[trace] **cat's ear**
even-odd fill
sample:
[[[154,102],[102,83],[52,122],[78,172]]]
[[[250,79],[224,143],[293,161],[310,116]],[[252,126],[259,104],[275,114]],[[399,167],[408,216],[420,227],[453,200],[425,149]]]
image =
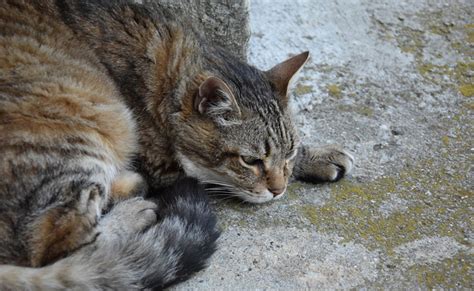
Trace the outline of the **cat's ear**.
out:
[[[309,52],[307,51],[290,58],[283,62],[278,64],[269,70],[265,72],[265,73],[270,81],[275,87],[278,93],[281,97],[284,104],[286,104],[288,100],[287,92],[292,79],[299,71],[302,68],[309,58]]]
[[[226,125],[240,123],[241,112],[233,94],[227,84],[222,80],[216,77],[209,77],[199,85],[199,89],[194,101],[194,107],[201,115],[210,117],[216,122],[221,125]]]

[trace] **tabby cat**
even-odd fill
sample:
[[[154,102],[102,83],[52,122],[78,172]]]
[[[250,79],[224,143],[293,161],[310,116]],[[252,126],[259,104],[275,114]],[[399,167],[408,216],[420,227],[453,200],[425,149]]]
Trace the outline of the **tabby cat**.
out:
[[[291,116],[287,91],[291,80],[309,58],[307,52],[295,56],[266,71],[261,71],[241,61],[221,48],[207,42],[183,20],[177,21],[162,11],[123,1],[94,1],[48,0],[38,1],[0,0],[0,200],[0,265],[0,281],[0,289],[35,288],[127,289],[161,288],[183,279],[203,267],[214,251],[218,232],[215,218],[208,206],[202,186],[191,179],[179,180],[187,176],[196,178],[202,183],[220,185],[227,192],[250,202],[261,203],[282,197],[293,169],[295,178],[311,181],[336,181],[351,169],[354,159],[338,146],[311,148],[301,146]],[[159,195],[160,201],[141,198],[147,193]]]

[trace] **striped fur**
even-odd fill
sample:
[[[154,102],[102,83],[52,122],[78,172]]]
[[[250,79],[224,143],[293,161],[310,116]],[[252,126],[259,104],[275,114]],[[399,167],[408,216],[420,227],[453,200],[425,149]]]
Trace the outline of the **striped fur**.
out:
[[[0,265],[0,290],[62,290],[66,289],[83,290],[142,290],[146,288],[161,289],[186,279],[193,273],[205,267],[205,262],[215,250],[215,242],[219,235],[216,229],[216,220],[208,206],[204,189],[193,180],[188,179],[164,191],[158,204],[138,198],[127,200],[119,203],[106,215],[101,219],[97,228],[99,233],[95,242],[50,265],[39,268],[32,268],[9,265]],[[160,220],[156,223],[157,212]]]
[[[153,187],[161,187],[184,175],[193,176],[204,182],[218,185],[229,194],[254,203],[265,202],[282,196],[292,172],[299,141],[289,108],[287,90],[290,82],[307,60],[308,53],[297,55],[265,72],[246,64],[222,49],[206,42],[198,33],[182,26],[183,19],[177,20],[157,9],[152,10],[139,5],[121,4],[105,2],[99,4],[86,1],[60,1],[59,12],[64,22],[75,31],[79,37],[89,43],[120,88],[125,101],[138,120],[140,150],[136,161],[140,172]],[[255,165],[247,165],[241,160],[243,155],[259,160]]]
[[[0,174],[0,263],[0,289],[126,289],[159,288],[183,279],[203,267],[214,250],[218,234],[214,217],[203,197],[203,189],[194,182],[186,182],[173,192],[177,195],[159,208],[160,220],[156,221],[156,204],[129,198],[142,193],[144,183],[138,174],[129,171],[134,156],[138,149],[138,128],[134,117],[107,69],[89,45],[77,37],[75,32],[61,20],[59,4],[52,1],[2,1],[0,7]],[[117,203],[107,215],[102,215],[112,201]]]

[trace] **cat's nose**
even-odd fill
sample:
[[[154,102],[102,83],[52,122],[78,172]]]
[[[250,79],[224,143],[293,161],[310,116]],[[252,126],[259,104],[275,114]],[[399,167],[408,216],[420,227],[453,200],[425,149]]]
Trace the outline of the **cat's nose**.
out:
[[[280,188],[268,189],[273,195],[275,197],[281,194],[285,191],[285,186],[284,188]]]

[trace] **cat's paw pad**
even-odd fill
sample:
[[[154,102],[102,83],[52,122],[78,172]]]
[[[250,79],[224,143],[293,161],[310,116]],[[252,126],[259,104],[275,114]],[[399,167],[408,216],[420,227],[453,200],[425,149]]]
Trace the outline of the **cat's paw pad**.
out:
[[[347,174],[353,169],[354,159],[352,155],[341,147],[336,145],[327,146],[318,148],[304,148],[302,155],[295,167],[295,176],[299,179],[312,182],[333,182],[337,181]]]
[[[100,221],[101,229],[105,232],[113,232],[119,235],[137,233],[156,223],[157,219],[157,205],[149,200],[145,200],[142,198],[133,198],[117,203],[105,217]]]

